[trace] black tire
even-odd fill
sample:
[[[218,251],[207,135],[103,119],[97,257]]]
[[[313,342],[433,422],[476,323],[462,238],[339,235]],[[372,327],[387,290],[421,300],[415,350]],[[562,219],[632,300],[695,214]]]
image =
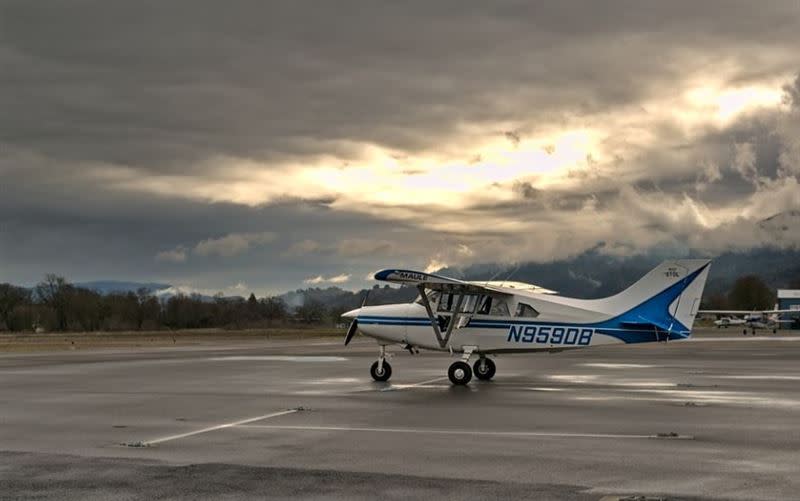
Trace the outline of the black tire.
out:
[[[777,334],[777,329],[773,329],[773,334]]]
[[[747,329],[744,329],[743,332],[744,335],[747,335]]]
[[[448,376],[452,384],[457,385],[465,385],[469,383],[472,377],[472,371],[469,365],[466,362],[460,361],[452,363],[448,371]]]
[[[476,377],[480,380],[488,381],[492,379],[496,372],[496,365],[492,360],[488,358],[478,359],[473,365],[473,372]],[[486,363],[483,371],[481,369],[481,363],[482,359]]]
[[[391,365],[384,359],[382,367],[382,371],[379,375],[378,370],[379,361],[375,361],[372,365],[370,369],[370,373],[372,377],[375,381],[382,382],[388,381],[392,374],[392,370]]]

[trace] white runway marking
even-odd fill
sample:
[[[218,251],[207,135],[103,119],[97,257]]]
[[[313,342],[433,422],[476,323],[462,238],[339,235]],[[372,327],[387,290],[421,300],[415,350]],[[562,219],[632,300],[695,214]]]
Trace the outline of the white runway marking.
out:
[[[437,378],[412,384],[397,384],[386,388],[382,388],[380,391],[395,391],[400,390],[422,386],[432,383],[448,379],[447,376],[443,376]]]
[[[611,369],[623,369],[646,368],[653,368],[657,366],[653,365],[639,364],[629,363],[583,363],[582,366],[589,367]]]
[[[207,360],[214,361],[277,361],[300,362],[329,362],[346,361],[348,358],[336,356],[293,356],[273,355],[249,356],[230,356],[212,357]]]
[[[727,341],[747,342],[756,341],[800,341],[800,336],[790,336],[782,337],[779,335],[774,335],[774,337],[762,336],[747,336],[741,335],[738,337],[692,337],[680,342],[704,342]]]
[[[379,433],[401,433],[424,434],[456,435],[502,437],[559,438],[592,438],[615,439],[644,439],[665,438],[655,434],[615,434],[593,433],[545,432],[519,432],[456,430],[422,429],[398,428],[345,427],[341,426],[302,426],[280,425],[241,425],[236,428],[249,429],[308,431],[370,432]],[[670,438],[685,439],[691,439],[691,436],[680,435]]]
[[[800,381],[800,375],[707,375],[706,377],[721,379],[751,380],[774,380],[778,381],[782,380],[789,381]]]
[[[291,409],[265,415],[217,425],[193,431],[160,438],[148,441],[142,442],[143,445],[148,446],[188,437],[222,429],[229,428],[281,416],[298,412],[298,409]]]

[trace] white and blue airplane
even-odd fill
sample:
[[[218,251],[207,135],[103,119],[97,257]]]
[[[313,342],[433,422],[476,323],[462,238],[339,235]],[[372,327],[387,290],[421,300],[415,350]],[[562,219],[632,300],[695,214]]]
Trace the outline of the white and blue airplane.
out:
[[[794,309],[779,309],[777,303],[772,310],[700,310],[698,314],[719,315],[726,315],[714,322],[717,327],[739,326],[743,326],[743,334],[746,336],[750,328],[752,335],[756,335],[756,330],[763,329],[772,329],[773,334],[777,333],[777,329],[784,323],[792,324],[796,320],[793,318],[781,318],[782,315],[795,317],[800,314],[800,310]]]
[[[474,373],[478,379],[489,380],[495,375],[496,365],[490,357],[499,354],[562,350],[618,343],[638,343],[685,339],[690,336],[710,267],[710,260],[666,260],[624,291],[604,299],[579,299],[563,297],[553,291],[521,282],[491,282],[465,281],[417,271],[389,269],[374,274],[376,280],[415,286],[419,291],[419,297],[412,303],[366,306],[347,312],[341,316],[352,320],[344,341],[347,346],[357,331],[378,341],[380,349],[378,360],[372,364],[370,371],[375,381],[387,381],[393,372],[385,351],[388,345],[401,345],[413,354],[419,348],[460,354],[460,359],[449,366],[448,377],[454,385],[468,385]],[[472,357],[477,357],[472,368],[469,363]]]

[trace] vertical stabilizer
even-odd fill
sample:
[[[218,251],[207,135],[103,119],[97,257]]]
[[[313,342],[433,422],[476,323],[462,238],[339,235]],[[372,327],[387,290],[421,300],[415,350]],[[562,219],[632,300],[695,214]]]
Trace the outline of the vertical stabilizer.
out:
[[[707,261],[706,264],[683,291],[670,308],[670,313],[684,326],[691,331],[695,319],[699,308],[708,274],[710,270],[710,266]]]
[[[625,324],[632,325],[651,325],[665,331],[679,333],[684,336],[688,335],[694,322],[700,303],[710,266],[710,259],[684,259],[664,261],[627,289],[611,297],[597,300],[599,308]]]

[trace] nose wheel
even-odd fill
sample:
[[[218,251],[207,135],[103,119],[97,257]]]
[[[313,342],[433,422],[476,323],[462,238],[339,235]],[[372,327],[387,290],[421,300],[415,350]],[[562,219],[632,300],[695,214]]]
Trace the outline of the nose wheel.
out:
[[[492,379],[496,372],[496,365],[490,358],[482,357],[475,361],[473,367],[473,371],[476,377],[480,380],[487,381]]]
[[[392,371],[391,365],[387,361],[383,360],[383,361],[378,360],[373,363],[370,369],[370,373],[372,377],[375,381],[381,382],[385,382],[391,377]]]
[[[391,377],[392,371],[391,365],[386,360],[387,355],[385,345],[380,345],[380,351],[379,358],[374,362],[370,368],[370,373],[373,379],[379,382],[385,382]]]

